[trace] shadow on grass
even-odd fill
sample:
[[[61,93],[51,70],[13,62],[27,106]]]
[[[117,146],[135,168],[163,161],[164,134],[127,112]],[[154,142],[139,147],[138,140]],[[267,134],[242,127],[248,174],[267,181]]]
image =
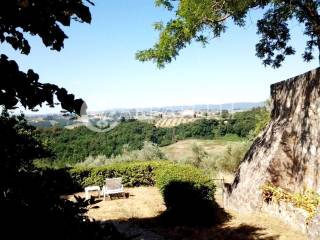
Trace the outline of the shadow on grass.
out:
[[[258,239],[265,240],[276,240],[280,236],[274,236],[266,235],[264,229],[254,226],[246,225],[230,226],[231,215],[222,208],[216,203],[213,196],[214,192],[214,188],[208,183],[203,183],[199,184],[191,181],[172,180],[165,184],[161,190],[166,210],[159,215],[151,218],[135,218],[127,220],[118,220],[101,222],[102,226],[104,224],[110,225],[110,223],[114,224],[120,233],[125,235],[128,239],[139,240],[163,240],[168,239],[177,240],[179,239],[188,240],[254,240]]]
[[[109,225],[114,224],[120,233],[125,235],[126,239],[139,240],[184,240],[258,240],[275,240],[280,239],[278,235],[268,235],[264,232],[264,228],[243,224],[236,226],[227,226],[227,222],[231,220],[231,216],[226,212],[222,208],[218,207],[214,216],[216,221],[210,225],[205,226],[195,225],[194,226],[183,224],[178,224],[173,221],[174,217],[170,216],[169,212],[164,212],[157,217],[149,218],[137,218],[125,220],[105,221],[100,223]]]

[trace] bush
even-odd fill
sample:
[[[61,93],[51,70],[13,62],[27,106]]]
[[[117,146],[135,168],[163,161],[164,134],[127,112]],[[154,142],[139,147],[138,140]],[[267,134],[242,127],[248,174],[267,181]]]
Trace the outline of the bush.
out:
[[[207,157],[208,155],[208,154],[203,147],[197,144],[193,144],[192,147],[192,151],[193,155],[190,162],[193,166],[197,167],[201,167],[200,166],[203,161],[203,159]]]
[[[201,170],[189,165],[175,165],[173,164],[156,170],[156,185],[160,190],[164,198],[167,209],[164,215],[167,221],[177,224],[205,225],[212,224],[215,220],[215,210],[216,208],[214,198],[215,186],[212,180],[205,176]]]
[[[123,184],[127,187],[146,186],[153,186],[155,182],[154,169],[171,164],[171,162],[157,161],[142,162],[138,161],[139,162],[130,162],[116,163],[100,167],[76,167],[69,170],[71,177],[74,181],[76,183],[83,187],[90,185],[96,185],[103,186],[105,178],[122,177]]]
[[[108,224],[102,228],[101,225],[94,221],[91,221],[86,214],[89,202],[82,199],[77,199],[76,203],[61,198],[56,190],[44,176],[38,172],[21,172],[15,176],[17,181],[4,198],[1,199],[1,215],[4,220],[2,225],[4,234],[10,234],[10,239],[43,239],[54,240],[58,239],[67,240],[77,239],[78,240],[93,239],[97,240],[104,239],[123,239],[113,226]],[[11,230],[14,226],[17,227],[18,231]],[[51,233],[44,237],[43,233]]]
[[[203,160],[201,167],[208,170],[208,169],[212,169],[216,172],[220,172],[220,171],[233,173],[237,170],[239,166],[250,146],[251,142],[245,142],[234,145],[229,145],[225,151],[221,153],[213,155],[209,155],[204,159]]]
[[[271,183],[267,183],[262,186],[262,196],[265,202],[269,203],[273,201],[275,201],[279,203],[280,201],[290,203],[294,206],[298,208],[304,209],[305,211],[309,213],[309,215],[306,220],[308,224],[315,216],[317,212],[317,210],[320,206],[320,194],[312,190],[308,190],[303,193],[291,193],[281,188],[276,186]]]
[[[89,167],[102,166],[121,162],[144,161],[158,160],[162,160],[166,158],[165,157],[163,153],[157,145],[151,142],[149,142],[145,141],[142,149],[140,150],[134,150],[130,151],[130,146],[128,145],[124,145],[123,147],[122,154],[108,158],[104,155],[92,156],[87,157],[83,162],[76,164],[76,166],[85,166]]]
[[[81,186],[78,183],[78,182],[73,179],[68,171],[68,169],[52,169],[48,168],[46,169],[42,169],[40,172],[42,179],[42,185],[46,184],[46,188],[48,191],[52,191],[54,192],[58,195],[71,194],[78,190],[82,190]]]

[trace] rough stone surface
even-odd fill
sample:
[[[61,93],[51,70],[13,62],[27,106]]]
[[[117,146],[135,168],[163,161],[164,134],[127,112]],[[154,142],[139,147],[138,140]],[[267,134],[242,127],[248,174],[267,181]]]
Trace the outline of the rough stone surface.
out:
[[[317,211],[317,213],[315,217],[308,225],[307,228],[308,232],[308,236],[310,240],[319,240],[320,238],[320,206]]]
[[[303,234],[308,233],[308,228],[307,221],[309,214],[304,210],[303,209],[294,207],[293,205],[289,203],[281,202],[277,203],[273,202],[271,203],[264,203],[262,206],[261,211],[265,212],[271,215],[280,219],[284,222],[291,226],[295,229],[302,232]]]
[[[271,121],[264,131],[255,141],[246,155],[237,172],[234,182],[227,189],[228,193],[225,199],[227,206],[241,211],[252,211],[263,210],[263,201],[261,195],[261,186],[268,182],[270,182],[290,192],[303,192],[307,189],[312,189],[320,193],[320,68],[314,70],[282,82],[271,85],[272,108]]]

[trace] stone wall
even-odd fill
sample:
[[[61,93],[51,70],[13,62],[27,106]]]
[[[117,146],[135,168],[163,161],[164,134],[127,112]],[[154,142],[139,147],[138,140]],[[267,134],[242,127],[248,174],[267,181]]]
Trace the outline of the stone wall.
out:
[[[270,203],[264,203],[261,209],[260,208],[261,211],[269,214],[280,219],[284,222],[291,226],[295,229],[303,233],[308,233],[308,225],[306,224],[308,220],[309,213],[304,210],[305,209],[296,208],[290,203],[281,202],[277,203],[276,202],[272,202]]]
[[[270,182],[290,192],[303,192],[308,189],[312,189],[320,193],[320,68],[287,80],[271,85],[272,108],[271,121],[264,131],[254,142],[241,164],[236,174],[234,182],[227,188],[226,205],[237,210],[244,211],[255,211],[264,209],[261,193],[261,186],[268,182]]]
[[[308,235],[310,240],[319,240],[320,238],[320,206],[317,211],[317,213],[315,217],[308,225],[307,229]]]

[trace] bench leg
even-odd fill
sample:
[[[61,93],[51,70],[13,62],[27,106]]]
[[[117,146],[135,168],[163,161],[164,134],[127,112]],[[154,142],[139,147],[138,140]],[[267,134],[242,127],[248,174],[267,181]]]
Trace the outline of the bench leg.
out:
[[[85,194],[85,199],[88,200],[89,200],[90,196],[89,198],[89,191],[86,191]]]
[[[108,194],[104,193],[104,202],[106,199],[106,195],[107,197],[107,198],[111,200],[111,198],[110,194]]]

